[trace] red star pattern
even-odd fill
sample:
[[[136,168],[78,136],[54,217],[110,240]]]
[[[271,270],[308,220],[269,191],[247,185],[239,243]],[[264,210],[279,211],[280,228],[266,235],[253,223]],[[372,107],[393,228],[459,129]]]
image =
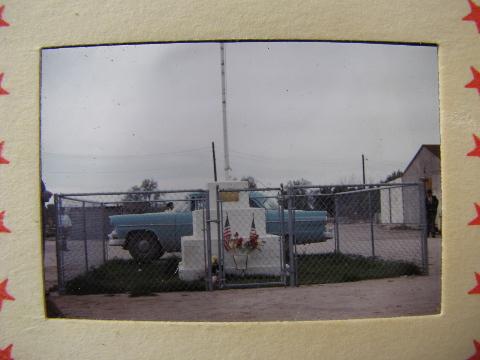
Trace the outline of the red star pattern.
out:
[[[470,68],[473,75],[473,80],[469,82],[469,83],[464,86],[467,88],[476,88],[480,95],[480,72],[478,72],[472,65]]]
[[[477,215],[477,217],[472,220],[467,224],[469,225],[480,225],[480,205],[476,204],[474,204],[476,209]]]
[[[476,24],[478,32],[480,33],[480,7],[473,2],[472,0],[468,0],[471,10],[471,12],[466,16],[462,18],[462,20],[469,21],[474,21]]]
[[[0,214],[0,233],[2,232],[6,233],[10,233],[12,231],[6,227],[3,222],[6,211],[1,211]]]
[[[11,357],[12,347],[13,349],[13,344],[9,344],[4,350],[0,349],[0,360],[15,360]]]
[[[9,95],[9,92],[7,91],[3,88],[2,88],[1,84],[3,79],[4,73],[0,73],[0,95]]]
[[[475,156],[480,157],[480,138],[473,134],[473,136],[475,144],[475,148],[469,152],[468,151],[467,156]]]
[[[9,164],[9,160],[8,160],[3,157],[2,158],[2,153],[4,145],[4,141],[1,141],[0,144],[0,164]]]
[[[7,292],[6,288],[8,283],[8,279],[6,279],[0,283],[0,309],[1,311],[3,301],[7,300],[14,301],[15,299],[14,297]]]
[[[10,24],[6,22],[3,18],[3,13],[5,6],[3,5],[1,6],[0,7],[0,27],[5,27],[10,26]]]
[[[476,280],[478,284],[467,293],[471,295],[474,294],[480,294],[480,275],[479,273],[475,273]]]
[[[467,359],[468,360],[480,360],[480,342],[474,340],[475,352],[476,353]]]

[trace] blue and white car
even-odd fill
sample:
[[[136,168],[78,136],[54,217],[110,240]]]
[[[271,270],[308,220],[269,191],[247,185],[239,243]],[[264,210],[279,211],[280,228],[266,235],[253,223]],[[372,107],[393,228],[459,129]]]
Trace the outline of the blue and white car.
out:
[[[133,258],[140,261],[151,261],[159,258],[166,252],[177,252],[181,250],[181,237],[193,234],[192,215],[191,211],[183,212],[166,212],[109,216],[114,229],[109,236],[109,246],[120,246],[124,249],[129,251]],[[313,211],[295,210],[295,221],[294,240],[297,245],[311,243],[324,242],[332,237],[332,232],[327,230],[327,211]],[[266,230],[268,234],[282,235],[282,220],[284,239],[289,237],[287,223],[288,211],[284,210],[283,221],[276,199],[264,195],[260,192],[251,191],[250,196],[250,207],[266,209]],[[194,199],[191,208],[195,209]]]

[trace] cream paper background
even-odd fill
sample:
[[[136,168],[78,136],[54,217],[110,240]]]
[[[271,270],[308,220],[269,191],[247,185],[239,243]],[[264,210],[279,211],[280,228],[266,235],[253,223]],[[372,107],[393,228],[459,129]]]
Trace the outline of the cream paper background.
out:
[[[465,359],[474,354],[473,338],[480,339],[480,295],[467,295],[468,290],[475,286],[474,271],[480,272],[480,227],[466,225],[475,216],[474,201],[480,202],[480,159],[464,155],[474,147],[471,133],[480,133],[480,98],[476,90],[463,88],[472,78],[470,66],[480,67],[480,37],[474,23],[460,20],[471,11],[466,0],[389,0],[243,1],[131,0],[115,1],[5,0],[4,18],[12,26],[0,28],[0,71],[5,73],[3,86],[11,95],[0,97],[0,139],[5,141],[4,157],[10,160],[10,165],[0,165],[0,210],[7,210],[5,224],[12,230],[12,234],[0,234],[0,280],[9,278],[8,291],[18,300],[4,302],[0,315],[0,350],[13,343],[14,359],[388,359]],[[443,265],[441,314],[431,316],[335,321],[241,323],[186,323],[45,319],[42,277],[40,223],[39,146],[39,74],[40,48],[45,47],[116,43],[210,40],[226,39],[342,40],[435,43],[439,45],[439,55],[443,191]]]

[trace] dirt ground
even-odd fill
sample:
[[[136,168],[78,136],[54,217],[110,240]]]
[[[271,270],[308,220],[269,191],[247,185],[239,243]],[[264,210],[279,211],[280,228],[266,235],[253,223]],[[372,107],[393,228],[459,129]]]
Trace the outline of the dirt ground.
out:
[[[55,293],[50,293],[50,298],[67,318],[109,319],[124,320],[203,321],[256,321],[345,319],[435,314],[440,312],[441,282],[441,238],[429,238],[429,276],[416,276],[335,284],[315,285],[288,288],[239,289],[208,292],[192,292],[160,293],[154,296],[132,297],[125,295],[108,295],[60,296]],[[56,283],[54,242],[47,242],[46,267],[45,281],[47,289]]]

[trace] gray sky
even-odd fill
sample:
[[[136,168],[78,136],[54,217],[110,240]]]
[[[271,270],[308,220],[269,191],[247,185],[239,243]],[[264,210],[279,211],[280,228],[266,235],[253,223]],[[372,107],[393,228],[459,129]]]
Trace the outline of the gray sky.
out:
[[[290,179],[305,178],[316,184],[329,184],[341,182],[361,182],[361,153],[365,154],[367,181],[378,182],[397,169],[403,170],[421,145],[440,143],[439,122],[437,48],[430,47],[369,44],[293,42],[226,43],[227,65],[227,112],[232,173],[236,177],[251,175],[259,180],[260,185],[277,185]],[[191,44],[161,44],[68,48],[42,51],[42,105],[41,118],[42,174],[49,190],[56,192],[124,191],[148,177],[157,180],[161,189],[202,188],[212,179],[211,140],[216,142],[218,175],[223,178],[223,159],[220,52],[218,43],[195,43]]]

